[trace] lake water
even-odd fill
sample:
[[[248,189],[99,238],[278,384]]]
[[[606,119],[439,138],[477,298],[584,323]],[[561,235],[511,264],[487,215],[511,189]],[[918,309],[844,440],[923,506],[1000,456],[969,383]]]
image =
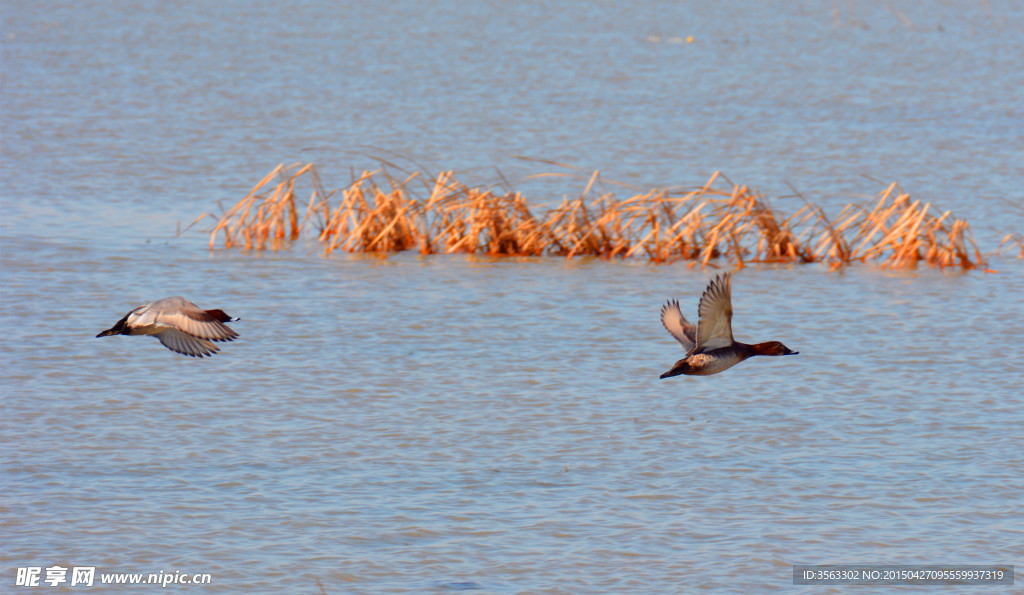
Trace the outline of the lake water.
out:
[[[2,385],[2,591],[14,590],[18,567],[93,566],[97,572],[210,573],[213,583],[190,590],[214,593],[628,592],[845,592],[843,587],[793,587],[792,564],[1019,564],[1024,550],[1021,495],[1024,490],[1024,263],[1008,252],[989,261],[996,272],[886,271],[864,264],[831,275],[818,265],[750,266],[733,275],[734,330],[739,341],[782,340],[800,356],[754,359],[715,377],[658,379],[682,353],[657,320],[664,300],[677,297],[690,318],[713,270],[622,261],[322,254],[314,244],[266,254],[208,250],[203,232],[174,233],[200,214],[237,200],[279,162],[314,161],[330,187],[381,157],[459,172],[464,181],[486,183],[505,176],[537,203],[580,191],[590,171],[639,186],[698,185],[716,170],[767,193],[783,211],[801,206],[787,184],[834,210],[896,180],[912,195],[969,220],[982,251],[995,251],[1003,234],[1024,231],[1023,4],[1006,2],[702,3],[222,2],[44,4],[9,0],[2,5],[2,216],[0,308]],[[176,293],[239,317],[240,338],[209,359],[181,358],[148,337],[93,338],[138,304]],[[575,179],[526,179],[557,168],[515,155],[560,161],[583,168]],[[147,592],[157,587],[66,586],[70,592]]]

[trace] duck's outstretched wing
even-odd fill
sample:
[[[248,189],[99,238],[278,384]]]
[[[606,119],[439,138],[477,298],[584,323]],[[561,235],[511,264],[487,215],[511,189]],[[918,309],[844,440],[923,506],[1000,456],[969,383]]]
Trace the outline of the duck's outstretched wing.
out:
[[[698,323],[696,335],[696,349],[705,351],[733,345],[733,336],[731,328],[732,309],[731,300],[731,277],[730,273],[723,273],[712,280],[703,294],[700,301],[698,311]]]
[[[678,301],[674,300],[670,300],[661,308],[661,321],[666,330],[682,345],[684,351],[688,352],[693,349],[696,343],[696,327],[688,322],[681,312]]]
[[[223,323],[221,319],[227,317],[214,314],[202,309],[183,297],[176,296],[159,300],[139,309],[136,315],[138,319],[134,324],[143,325],[154,325],[175,328],[195,337],[211,341],[231,341],[238,337],[238,333]]]
[[[212,343],[203,339],[196,337],[177,329],[170,328],[154,335],[166,348],[181,354],[196,357],[210,356],[219,351],[218,347]]]

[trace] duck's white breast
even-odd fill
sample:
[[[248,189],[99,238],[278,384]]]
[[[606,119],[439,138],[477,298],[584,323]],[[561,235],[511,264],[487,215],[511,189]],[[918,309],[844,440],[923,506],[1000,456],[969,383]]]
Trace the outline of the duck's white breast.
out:
[[[733,352],[724,354],[720,353],[714,354],[701,353],[690,356],[689,362],[693,375],[711,375],[716,374],[728,369],[742,361],[743,358]]]

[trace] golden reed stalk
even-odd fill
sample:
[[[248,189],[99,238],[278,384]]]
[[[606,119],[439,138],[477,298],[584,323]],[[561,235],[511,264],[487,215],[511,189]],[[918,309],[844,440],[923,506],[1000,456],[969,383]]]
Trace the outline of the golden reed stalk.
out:
[[[620,200],[611,193],[590,197],[600,172],[594,172],[580,197],[564,200],[557,206],[537,213],[519,193],[462,185],[449,170],[429,180],[417,172],[400,179],[383,169],[362,172],[345,188],[326,191],[312,163],[276,167],[234,206],[222,214],[210,234],[210,248],[223,236],[223,247],[250,250],[277,250],[300,238],[304,230],[312,229],[328,254],[335,250],[386,253],[416,249],[421,253],[463,253],[496,256],[593,256],[605,259],[643,257],[656,264],[685,260],[705,267],[721,257],[738,267],[750,262],[825,262],[832,270],[857,262],[880,261],[885,268],[913,268],[922,263],[935,267],[958,267],[965,270],[986,266],[966,221],[952,217],[949,211],[937,216],[930,204],[915,201],[892,183],[869,205],[848,204],[833,221],[819,206],[805,202],[805,206],[787,217],[772,208],[767,199],[743,185],[734,185],[717,172],[700,188],[686,192],[657,189]],[[304,216],[299,222],[296,189],[300,182],[311,189]],[[1012,233],[1002,243],[1019,249],[1024,258],[1024,240]],[[425,199],[409,188],[426,188]]]

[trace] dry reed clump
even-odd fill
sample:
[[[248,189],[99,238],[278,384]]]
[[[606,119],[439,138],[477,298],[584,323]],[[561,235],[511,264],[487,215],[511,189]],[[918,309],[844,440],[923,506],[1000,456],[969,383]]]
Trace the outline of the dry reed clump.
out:
[[[380,188],[374,181],[374,172],[363,172],[355,181],[342,191],[337,206],[331,209],[330,200],[337,192],[326,193],[315,190],[308,209],[316,219],[319,240],[324,244],[327,254],[338,248],[351,252],[389,252],[409,250],[419,245],[421,235],[413,216],[421,207],[405,190],[405,186],[415,178],[415,174],[401,181],[388,177],[389,188]]]
[[[210,247],[222,234],[225,248],[241,247],[247,250],[279,249],[311,227],[327,253],[339,249],[350,252],[395,252],[415,249],[422,253],[464,253],[497,256],[593,256],[605,259],[643,257],[656,264],[684,260],[704,266],[721,257],[740,267],[749,262],[824,262],[834,269],[856,262],[879,261],[887,268],[908,268],[923,263],[932,266],[971,269],[984,265],[984,259],[974,242],[968,224],[946,212],[936,216],[930,204],[913,201],[893,183],[868,205],[850,204],[832,221],[819,206],[805,202],[805,206],[787,217],[782,215],[763,197],[746,186],[733,184],[717,172],[701,187],[685,192],[658,189],[619,200],[611,192],[590,197],[600,175],[595,171],[580,197],[564,200],[557,206],[538,213],[518,192],[468,186],[456,180],[449,170],[429,179],[417,172],[399,179],[384,169],[361,172],[344,189],[325,191],[313,164],[276,167],[233,207],[220,216],[211,232]],[[298,186],[308,186],[310,195],[302,221],[298,216]],[[1008,236],[1006,242],[1024,249],[1018,236]]]
[[[316,178],[315,170],[312,164],[307,164],[291,175],[285,176],[286,168],[281,164],[268,174],[241,200],[233,207],[220,216],[211,234],[210,247],[214,247],[216,236],[223,231],[225,249],[241,245],[247,250],[265,250],[268,246],[277,251],[285,240],[292,241],[299,238],[301,227],[298,222],[295,201],[295,188],[296,180],[307,173]],[[278,184],[260,194],[258,192],[270,183],[274,178],[283,178]],[[258,200],[258,206],[253,210]]]
[[[491,191],[472,188],[464,188],[460,199],[437,203],[441,216],[440,224],[433,227],[438,230],[431,251],[447,253],[472,253],[494,256],[538,256],[545,253],[547,234],[544,228],[533,215],[527,203],[519,193],[495,194]]]
[[[823,256],[833,267],[842,266],[853,261],[883,260],[882,266],[889,268],[912,268],[921,262],[937,267],[959,267],[966,270],[984,266],[984,258],[976,246],[966,221],[952,217],[949,210],[936,217],[929,204],[913,201],[893,183],[881,192],[871,211],[860,205],[846,205],[834,224],[829,223],[826,230],[819,234],[813,250],[814,256]]]
[[[1013,233],[1004,235],[1000,245],[1000,251],[1005,247],[1016,250],[1018,254],[1017,259],[1024,259],[1024,235]]]

